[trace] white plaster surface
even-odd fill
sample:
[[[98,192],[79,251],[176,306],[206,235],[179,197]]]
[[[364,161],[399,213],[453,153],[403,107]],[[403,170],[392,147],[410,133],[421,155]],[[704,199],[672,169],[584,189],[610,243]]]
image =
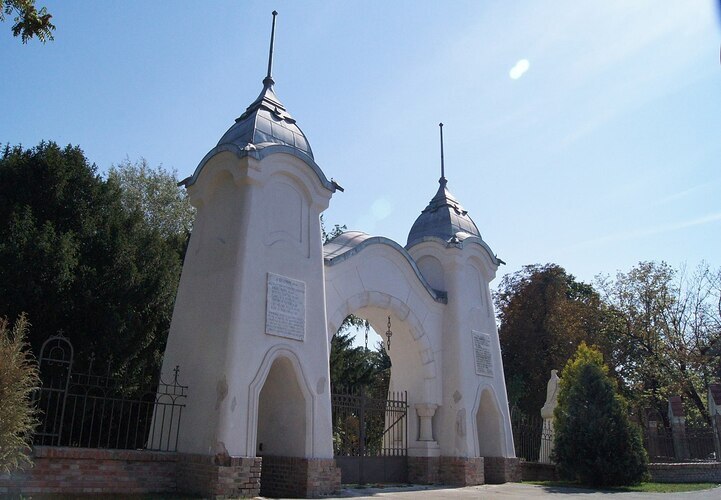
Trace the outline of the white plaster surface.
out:
[[[179,442],[179,451],[208,454],[226,452],[232,456],[255,456],[257,448],[258,417],[260,396],[273,363],[281,358],[291,363],[293,369],[278,370],[271,378],[272,387],[297,384],[298,391],[291,391],[293,405],[303,407],[306,424],[288,427],[288,419],[278,419],[271,430],[265,421],[260,431],[284,435],[288,442],[303,442],[303,447],[292,445],[291,451],[301,457],[332,458],[328,357],[322,251],[320,237],[319,214],[326,208],[331,195],[311,167],[296,157],[281,153],[269,155],[260,161],[248,157],[238,158],[228,152],[221,152],[209,160],[188,192],[198,211],[182,275],[163,366],[165,377],[176,364],[181,366],[182,381],[190,386]],[[301,341],[266,334],[266,308],[268,272],[305,283],[305,338]]]
[[[181,366],[181,381],[190,387],[178,444],[181,452],[254,456],[258,453],[323,458],[333,457],[329,381],[329,340],[347,315],[356,314],[369,320],[377,332],[385,332],[389,316],[393,329],[391,389],[409,393],[409,451],[415,456],[515,456],[500,351],[489,287],[498,265],[486,244],[475,237],[450,245],[440,240],[425,240],[407,251],[392,241],[353,233],[339,244],[328,245],[325,262],[321,243],[319,215],[328,205],[332,193],[322,183],[316,170],[299,158],[279,151],[257,160],[222,151],[209,159],[187,192],[198,211],[183,270],[162,370],[166,379],[177,364]],[[268,313],[277,279],[297,284],[296,291],[286,290],[289,317],[279,320]],[[473,333],[483,335],[485,355],[490,361],[490,371],[477,369]]]

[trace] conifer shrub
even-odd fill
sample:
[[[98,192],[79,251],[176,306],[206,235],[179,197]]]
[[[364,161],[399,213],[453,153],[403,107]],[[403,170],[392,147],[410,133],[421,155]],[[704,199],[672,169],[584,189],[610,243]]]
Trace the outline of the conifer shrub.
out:
[[[32,404],[31,398],[32,392],[39,384],[38,366],[29,351],[29,347],[25,341],[28,325],[25,315],[21,315],[11,331],[5,318],[0,318],[0,473],[8,472],[31,464],[28,454],[33,432],[37,424],[36,411]]]
[[[568,361],[562,373],[557,407],[555,411],[555,435],[553,456],[562,478],[597,487],[629,485],[639,483],[647,477],[646,467],[647,457],[641,438],[640,430],[629,421],[627,402],[617,393],[615,381],[609,377],[600,352],[581,343],[573,358]]]

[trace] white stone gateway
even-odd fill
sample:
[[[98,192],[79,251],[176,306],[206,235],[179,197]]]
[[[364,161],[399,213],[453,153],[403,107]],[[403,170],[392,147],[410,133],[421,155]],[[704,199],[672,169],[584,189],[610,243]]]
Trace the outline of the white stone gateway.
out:
[[[475,223],[448,190],[443,168],[436,194],[412,226],[405,248],[386,238],[349,230],[323,246],[319,218],[340,186],[329,180],[315,161],[307,139],[274,92],[271,76],[273,36],[268,71],[260,94],[183,182],[197,214],[185,259],[163,364],[164,376],[179,364],[189,393],[178,438],[178,451],[187,457],[186,490],[218,495],[218,477],[237,472],[257,484],[257,469],[262,456],[260,482],[266,495],[315,496],[338,490],[341,476],[333,461],[328,343],[349,313],[368,319],[376,331],[384,331],[389,316],[393,325],[391,389],[407,391],[409,407],[408,462],[410,481],[479,484],[485,482],[501,482],[518,478],[499,343],[489,285],[501,263],[481,237]],[[254,493],[250,488],[221,494]]]

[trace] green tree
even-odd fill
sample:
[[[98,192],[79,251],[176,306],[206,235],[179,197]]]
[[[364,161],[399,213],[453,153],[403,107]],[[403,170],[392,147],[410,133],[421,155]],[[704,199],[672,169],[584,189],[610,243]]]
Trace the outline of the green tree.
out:
[[[375,398],[384,399],[387,395],[390,379],[391,362],[387,353],[380,343],[373,349],[367,349],[361,346],[353,346],[354,337],[359,328],[358,322],[366,325],[367,321],[351,314],[331,340],[330,363],[330,376],[331,384],[337,392],[352,391],[364,386],[369,389],[368,395]]]
[[[370,405],[377,407],[378,401],[385,401],[388,395],[391,365],[390,358],[379,342],[375,350],[353,345],[354,335],[358,329],[348,320],[352,318],[357,322],[366,320],[351,315],[331,340],[330,363],[330,375],[332,391],[336,393],[353,393],[358,394],[361,390],[365,391],[365,396],[376,401]],[[358,453],[360,426],[359,416],[353,411],[346,411],[335,408],[332,416],[334,445],[336,453]],[[386,416],[384,412],[372,411],[366,414],[365,423],[366,449],[378,451],[382,445]]]
[[[635,484],[646,478],[647,457],[641,440],[639,429],[632,425],[628,416],[628,409],[624,399],[616,391],[616,382],[609,376],[600,351],[588,347],[582,342],[573,358],[568,361],[562,373],[557,407],[555,411],[555,435],[553,457],[563,478],[594,486],[611,486]]]
[[[34,36],[44,43],[48,40],[53,40],[52,32],[56,29],[51,22],[52,15],[48,13],[46,8],[42,7],[39,12],[35,6],[35,0],[0,0],[0,21],[5,21],[6,16],[10,16],[14,15],[14,23],[11,29],[14,37],[20,36],[24,44]]]
[[[117,179],[104,180],[88,162],[80,148],[71,146],[62,149],[53,143],[42,143],[31,149],[6,146],[0,158],[0,220],[9,221],[0,227],[0,315],[14,317],[25,311],[33,320],[34,327],[28,337],[35,353],[46,338],[61,331],[73,342],[79,368],[93,352],[113,374],[123,376],[128,382],[141,381],[144,373],[157,374],[167,335],[184,252],[184,242],[177,238],[170,239],[158,228],[150,225],[143,211],[123,203],[122,187]]]
[[[115,182],[121,187],[121,200],[127,212],[137,211],[142,214],[148,226],[157,229],[164,237],[171,239],[179,236],[184,240],[189,237],[195,216],[195,210],[189,202],[186,190],[178,185],[176,171],[167,171],[162,166],[150,167],[145,159],[141,158],[138,162],[132,162],[128,159],[109,169],[108,178],[111,182]]]
[[[31,393],[39,384],[37,365],[29,352],[25,339],[27,333],[28,323],[25,316],[21,314],[11,331],[5,318],[0,318],[0,472],[8,472],[31,463],[28,452],[33,432],[37,424],[36,411],[31,402]]]
[[[618,272],[614,280],[606,276],[598,276],[598,287],[602,291],[607,313],[613,320],[605,324],[605,335],[613,349],[611,354],[619,369],[619,374],[632,390],[635,406],[639,408],[652,407],[657,409],[661,415],[665,415],[669,396],[682,395],[691,403],[687,408],[690,419],[710,421],[704,401],[709,384],[721,376],[721,270],[713,270],[704,262],[691,274],[684,269],[676,270],[664,262],[641,262],[626,273]]]
[[[320,219],[321,231],[321,235],[323,244],[325,244],[332,240],[341,234],[347,229],[346,225],[335,224],[333,228],[329,232],[326,228],[324,219],[324,215],[321,214]]]
[[[330,376],[331,384],[335,391],[344,391],[356,389],[362,385],[366,385],[372,380],[373,372],[373,367],[363,347],[353,345],[354,336],[351,330],[342,328],[331,338],[330,363]]]
[[[509,402],[527,415],[537,415],[545,401],[546,385],[552,369],[558,369],[565,364],[582,340],[603,345],[603,339],[598,334],[604,321],[599,294],[589,285],[579,281],[556,264],[526,266],[516,273],[504,276],[495,295],[496,308],[500,324],[499,333]]]

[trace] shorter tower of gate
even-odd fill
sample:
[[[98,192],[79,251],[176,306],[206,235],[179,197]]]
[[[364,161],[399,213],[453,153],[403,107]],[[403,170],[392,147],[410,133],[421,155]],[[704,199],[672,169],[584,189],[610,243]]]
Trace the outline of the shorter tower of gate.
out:
[[[453,484],[479,484],[485,482],[503,482],[516,479],[518,466],[515,456],[499,341],[489,284],[494,278],[501,262],[484,241],[474,221],[448,188],[443,155],[443,124],[440,124],[441,144],[441,175],[436,193],[414,223],[409,233],[406,249],[431,287],[447,292],[447,304],[444,311],[442,331],[443,356],[442,361],[442,403],[436,408],[423,408],[427,420],[433,423],[434,438],[441,449],[438,462],[440,481]]]

